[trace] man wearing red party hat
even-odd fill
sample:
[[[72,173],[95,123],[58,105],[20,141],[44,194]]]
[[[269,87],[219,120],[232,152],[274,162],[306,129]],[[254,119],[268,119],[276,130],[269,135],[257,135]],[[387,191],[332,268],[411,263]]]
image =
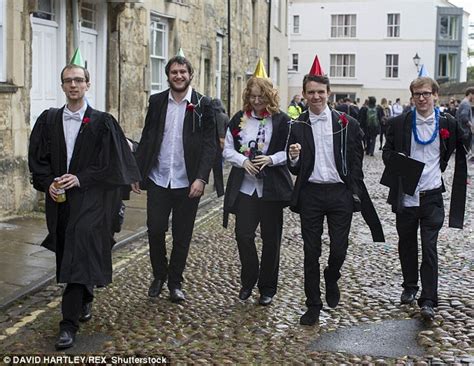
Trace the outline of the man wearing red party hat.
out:
[[[341,277],[340,270],[345,260],[348,244],[348,238],[353,212],[361,211],[372,232],[373,241],[385,241],[380,222],[364,185],[362,167],[363,151],[362,140],[363,134],[358,123],[354,118],[329,108],[327,102],[330,95],[330,83],[328,77],[324,75],[317,56],[310,71],[303,79],[303,96],[307,100],[308,110],[300,115],[297,122],[292,125],[288,143],[288,164],[290,172],[297,176],[290,209],[300,214],[302,234],[304,245],[304,282],[307,310],[300,320],[301,325],[314,325],[319,319],[319,313],[323,306],[321,299],[319,258],[321,254],[321,239],[325,215],[327,219],[330,239],[330,252],[327,266],[324,270],[327,306],[334,308],[339,304],[340,293],[337,281]]]

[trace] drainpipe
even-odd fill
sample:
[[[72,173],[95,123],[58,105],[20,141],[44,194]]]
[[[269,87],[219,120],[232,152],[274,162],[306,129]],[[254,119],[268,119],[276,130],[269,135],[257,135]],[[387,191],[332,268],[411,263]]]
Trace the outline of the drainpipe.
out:
[[[232,70],[231,65],[231,58],[232,60],[231,51],[231,0],[227,0],[227,18],[228,16],[227,24],[228,46],[228,76],[227,99],[227,113],[230,117],[231,115],[231,79],[232,75],[231,70]]]
[[[79,7],[78,0],[72,0],[72,11],[73,31],[73,44],[74,50],[80,46],[80,32],[79,11]]]
[[[268,18],[267,37],[267,59],[268,77],[271,77],[271,71],[270,73],[272,63],[271,65],[270,45],[270,41],[271,23],[271,19],[272,11],[271,13],[272,5],[272,0],[268,0],[269,7],[268,14]]]

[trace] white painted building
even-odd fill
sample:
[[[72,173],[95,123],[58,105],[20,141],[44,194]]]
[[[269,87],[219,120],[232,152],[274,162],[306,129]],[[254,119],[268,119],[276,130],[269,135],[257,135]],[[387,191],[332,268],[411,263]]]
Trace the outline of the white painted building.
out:
[[[408,88],[411,81],[417,76],[419,67],[424,64],[429,75],[439,80],[446,79],[460,81],[466,81],[468,13],[444,0],[294,0],[290,2],[289,19],[289,97],[301,92],[303,76],[309,71],[315,55],[318,55],[322,68],[330,78],[333,100],[348,96],[361,104],[369,96],[375,96],[379,102],[383,96],[392,101],[400,97],[403,104],[409,101],[410,94]],[[419,66],[415,65],[414,58],[417,54],[420,58]]]

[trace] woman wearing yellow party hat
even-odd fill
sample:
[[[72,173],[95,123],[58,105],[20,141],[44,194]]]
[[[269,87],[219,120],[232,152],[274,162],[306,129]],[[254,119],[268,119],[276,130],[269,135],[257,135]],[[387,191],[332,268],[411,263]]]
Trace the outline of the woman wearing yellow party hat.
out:
[[[224,226],[227,226],[227,218],[229,213],[235,214],[235,232],[241,265],[241,287],[238,298],[243,301],[250,297],[254,286],[257,285],[260,293],[259,304],[269,306],[277,290],[279,263],[283,218],[283,208],[288,205],[292,191],[292,182],[287,168],[285,147],[288,130],[289,117],[279,109],[279,96],[267,74],[261,58],[260,57],[253,75],[248,81],[243,94],[243,108],[232,117],[226,135],[223,157],[233,165],[228,180],[224,203]],[[263,244],[260,264],[255,243],[256,229],[260,225]]]

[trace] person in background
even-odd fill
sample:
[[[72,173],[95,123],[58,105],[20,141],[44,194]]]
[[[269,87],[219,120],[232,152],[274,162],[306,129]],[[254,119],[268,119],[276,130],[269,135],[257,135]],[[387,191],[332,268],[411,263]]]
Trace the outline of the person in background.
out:
[[[467,176],[466,153],[471,142],[471,133],[465,122],[458,122],[449,114],[442,116],[435,106],[438,96],[439,86],[436,81],[428,77],[419,77],[411,82],[410,89],[415,106],[414,110],[391,119],[388,126],[382,157],[385,165],[390,165],[392,155],[401,153],[425,164],[413,197],[404,193],[401,179],[396,179],[394,184],[390,189],[387,202],[392,205],[392,210],[396,215],[396,227],[398,235],[398,250],[403,278],[401,300],[401,304],[410,304],[415,301],[419,287],[418,284],[419,274],[421,278],[421,292],[418,301],[422,318],[431,321],[435,316],[434,308],[438,306],[438,253],[437,249],[438,235],[443,223],[445,215],[442,194],[445,190],[442,175],[451,156],[455,150],[455,168],[454,181],[452,186],[449,222],[450,227],[462,228],[463,224],[466,195],[466,180]],[[421,238],[421,266],[418,265],[418,230]]]
[[[400,98],[396,98],[396,102],[392,105],[392,111],[391,116],[394,117],[395,117],[402,114],[404,111],[403,107],[400,102]]]
[[[462,125],[468,125],[472,133],[474,133],[474,115],[472,110],[474,103],[474,87],[468,87],[465,92],[465,97],[459,105],[457,110],[456,117],[457,121]],[[473,149],[471,145],[470,153],[469,151],[470,156],[469,160],[471,161],[473,157],[472,156]]]
[[[227,184],[224,202],[224,226],[227,227],[227,217],[229,213],[235,214],[235,233],[241,265],[241,287],[238,297],[243,301],[249,298],[255,285],[257,285],[260,293],[259,304],[265,306],[270,304],[277,290],[283,221],[283,208],[289,205],[292,192],[292,181],[286,165],[286,153],[285,149],[290,118],[278,109],[279,101],[278,93],[264,72],[263,64],[260,59],[254,74],[248,81],[243,94],[243,108],[232,117],[227,132],[223,156],[232,166]],[[260,264],[255,243],[256,230],[259,224],[263,244]]]
[[[374,157],[374,153],[376,142],[376,138],[380,131],[380,122],[382,115],[381,108],[377,108],[376,101],[375,97],[371,96],[368,99],[367,107],[361,108],[360,113],[360,120],[361,126],[365,126],[366,148],[366,154]]]
[[[294,96],[288,107],[288,115],[293,119],[297,119],[300,114],[301,114],[303,109],[302,108],[300,105],[301,101],[301,96],[297,94],[297,95]]]
[[[215,98],[211,100],[211,106],[213,110],[216,123],[217,142],[216,149],[216,154],[214,164],[212,169],[213,173],[214,183],[214,188],[218,197],[224,195],[223,167],[223,158],[222,154],[224,146],[225,137],[226,131],[228,127],[229,122],[229,118],[225,111],[225,109],[220,99]]]
[[[210,105],[211,99],[198,93],[190,85],[194,75],[194,70],[189,60],[178,54],[169,60],[165,68],[170,89],[151,96],[144,126],[138,148],[135,155],[143,180],[133,184],[132,189],[135,193],[141,193],[140,188],[147,190],[147,221],[150,255],[153,273],[153,280],[148,291],[149,297],[158,297],[167,280],[171,301],[175,303],[185,302],[185,295],[182,290],[183,274],[187,259],[199,202],[209,178],[210,171],[214,163],[216,154],[216,137],[214,113]],[[167,257],[166,240],[170,214],[172,214],[172,229],[173,243],[169,262]]]
[[[59,350],[73,347],[80,323],[92,319],[93,286],[104,287],[112,281],[112,265],[111,250],[113,243],[113,220],[116,215],[117,196],[121,187],[128,186],[133,182],[140,179],[139,171],[122,130],[114,117],[107,113],[96,110],[87,105],[85,95],[90,87],[90,74],[83,66],[68,63],[61,72],[61,86],[67,101],[65,106],[59,109],[52,108],[43,112],[35,123],[30,139],[28,161],[34,188],[45,193],[48,235],[41,245],[56,253],[56,278],[59,283],[66,283],[61,302],[62,319],[59,325],[59,335],[54,347]]]
[[[391,118],[391,109],[387,102],[387,98],[382,98],[380,107],[381,111],[380,128],[380,145],[379,150],[382,150],[383,144],[383,138],[386,132],[386,128],[388,123],[388,119]]]
[[[342,103],[338,104],[335,108],[337,110],[341,112],[343,112],[352,117],[356,119],[358,119],[359,115],[359,113],[356,106],[354,105],[353,104],[351,99],[347,97],[342,100]]]

